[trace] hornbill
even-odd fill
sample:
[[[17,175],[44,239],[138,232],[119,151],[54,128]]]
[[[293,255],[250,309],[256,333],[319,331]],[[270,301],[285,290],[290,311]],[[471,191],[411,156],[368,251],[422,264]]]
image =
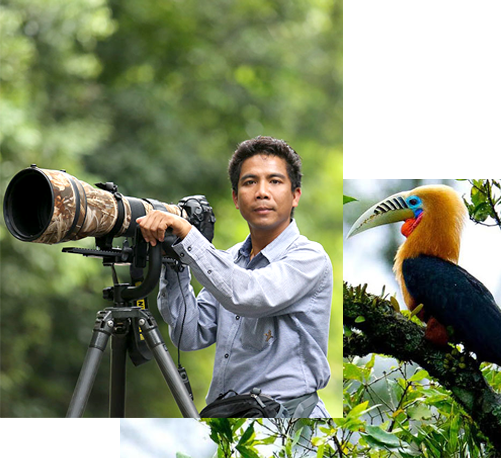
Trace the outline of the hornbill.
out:
[[[425,338],[438,345],[445,346],[449,340],[449,329],[453,329],[453,338],[464,343],[467,349],[475,353],[479,362],[486,361],[501,365],[501,312],[492,295],[482,283],[457,264],[460,250],[460,239],[467,211],[459,195],[450,187],[443,185],[429,185],[418,187],[412,190],[395,194],[376,204],[359,217],[348,232],[348,238],[373,227],[405,220],[400,232],[407,238],[397,251],[393,268],[407,306],[411,311],[421,304],[424,304],[418,315],[421,320],[427,322]]]

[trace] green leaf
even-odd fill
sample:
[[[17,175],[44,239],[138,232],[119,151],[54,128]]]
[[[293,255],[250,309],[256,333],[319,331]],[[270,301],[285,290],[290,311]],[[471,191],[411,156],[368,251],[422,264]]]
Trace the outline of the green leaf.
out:
[[[476,206],[486,201],[486,194],[475,187],[473,187],[471,191],[471,197],[472,203]],[[477,183],[477,186],[481,187],[482,185]]]
[[[244,445],[249,442],[253,441],[255,435],[254,426],[254,422],[252,422],[241,437],[238,443],[238,445]]]
[[[452,419],[450,426],[448,443],[448,447],[452,450],[456,450],[458,441],[460,426],[461,428],[461,420],[460,416],[456,414]]]
[[[183,454],[185,453],[177,452],[176,454],[176,458],[191,458],[190,456]]]
[[[286,441],[285,448],[286,455],[288,458],[292,457],[292,439],[289,437],[288,436]]]
[[[351,202],[358,201],[357,199],[349,196],[343,195],[343,205],[344,205]]]
[[[357,366],[351,363],[345,363],[343,366],[343,378],[345,379],[352,380],[356,380],[362,382],[363,380],[363,373],[361,369]]]
[[[217,431],[215,429],[211,429],[210,438],[217,444],[219,444],[220,440]]]
[[[390,298],[390,302],[395,311],[398,312],[400,311],[400,305],[398,301],[395,296],[391,296]]]
[[[372,445],[376,445],[383,446],[390,448],[398,448],[401,444],[399,438],[395,434],[389,433],[376,426],[367,426],[365,433],[361,433],[365,438],[368,442],[372,442]]]
[[[243,458],[260,458],[258,454],[253,448],[242,446],[238,446],[235,448],[239,451]]]
[[[322,444],[318,447],[317,452],[317,458],[322,458],[323,456],[325,445],[326,444]]]
[[[231,419],[235,421],[234,422],[231,426],[231,427],[233,434],[247,421],[247,418],[240,418],[238,419]]]
[[[365,368],[368,369],[368,373],[370,374],[370,373],[373,368],[375,364],[375,357],[376,357],[375,353],[373,353],[370,360],[365,364]]]
[[[425,420],[430,419],[432,415],[431,411],[426,405],[422,404],[419,404],[413,407],[412,407],[407,410],[407,415],[408,413],[409,417],[415,420]]]
[[[298,429],[298,430],[295,434],[292,443],[292,448],[296,446],[299,441],[301,437],[302,432],[304,428],[305,427],[302,427]]]
[[[477,205],[473,211],[473,215],[476,220],[482,222],[486,220],[488,216],[491,216],[492,210],[490,205],[486,202],[482,202]]]
[[[352,419],[357,418],[370,411],[380,406],[380,404],[375,404],[375,405],[368,408],[367,407],[370,401],[366,401],[361,403],[356,406],[347,414],[346,419]]]
[[[233,435],[229,421],[225,418],[215,418],[211,420],[210,425],[213,428],[219,433],[223,435],[227,438],[229,442],[233,442]]]
[[[416,307],[413,309],[410,315],[411,317],[414,316],[418,315],[423,308],[424,306],[425,305],[421,303]]]
[[[429,375],[427,371],[425,370],[420,370],[416,372],[409,380],[411,382],[421,381],[422,380],[429,377]]]
[[[355,323],[359,323],[364,322],[366,321],[365,317],[361,316],[359,316],[355,319]]]
[[[273,435],[268,437],[267,438],[254,441],[254,444],[257,445],[267,445],[274,444],[277,438],[277,435]]]
[[[369,401],[366,401],[361,403],[356,406],[349,412],[347,416],[352,417],[358,417],[364,413],[365,413],[367,407],[369,403]]]

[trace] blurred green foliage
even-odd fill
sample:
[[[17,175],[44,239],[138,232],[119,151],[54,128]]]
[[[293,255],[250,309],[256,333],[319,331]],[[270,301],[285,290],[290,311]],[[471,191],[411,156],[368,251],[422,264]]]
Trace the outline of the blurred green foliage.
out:
[[[215,246],[223,250],[245,238],[249,230],[233,205],[226,170],[229,159],[239,141],[261,134],[285,139],[302,156],[304,165],[303,195],[296,217],[302,234],[323,244],[334,264],[334,290],[329,358],[333,375],[329,386],[320,393],[333,417],[342,414],[341,218],[342,134],[342,2],[337,0],[263,0],[196,2],[192,0],[160,2],[149,0],[5,0],[0,8],[1,50],[1,162],[2,198],[9,180],[21,169],[34,163],[43,168],[63,169],[86,182],[114,181],[125,195],[176,202],[186,194],[206,194],[217,215]],[[98,260],[60,253],[62,247],[23,243],[10,236],[3,222],[0,228],[1,256],[1,415],[13,417],[64,417],[88,345],[96,312],[109,305],[101,299],[101,290],[113,282],[109,271]],[[127,417],[175,417],[180,415],[154,361],[136,368],[129,364]],[[181,355],[194,390],[197,407],[201,410],[212,374],[213,348]],[[108,363],[105,356],[87,407],[86,417],[107,417]],[[154,293],[149,302],[167,342],[169,333],[156,310]],[[94,239],[63,245],[93,247]],[[127,270],[120,269],[121,279],[127,280]]]

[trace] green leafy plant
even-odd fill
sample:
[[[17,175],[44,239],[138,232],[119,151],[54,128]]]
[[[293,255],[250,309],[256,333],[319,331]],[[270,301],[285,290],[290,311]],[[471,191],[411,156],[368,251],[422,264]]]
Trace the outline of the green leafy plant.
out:
[[[357,201],[358,200],[354,198],[349,196],[343,195],[343,205],[344,205],[351,202]]]
[[[463,198],[465,204],[468,210],[471,220],[478,224],[489,226],[498,226],[501,230],[501,184],[500,180],[488,179],[473,179],[469,180],[458,180],[461,181],[467,181],[472,185],[471,189],[469,199]],[[485,223],[490,217],[495,223]]]
[[[344,378],[345,419],[335,420],[340,428],[338,435],[345,454],[336,456],[393,457],[463,457],[477,458],[491,456],[496,456],[471,418],[453,399],[448,391],[432,380],[427,372],[414,364],[402,361],[380,375],[374,371],[375,354],[365,363],[358,358],[345,364]],[[490,380],[494,389],[500,392],[501,386],[499,373],[492,364],[485,364],[482,370]],[[388,359],[378,355],[381,363]]]
[[[315,455],[319,458],[333,456],[335,437],[338,429],[330,419],[201,419],[200,421],[210,426],[210,438],[217,444],[218,448],[215,457],[220,458],[258,458],[262,457],[293,458],[303,458]]]

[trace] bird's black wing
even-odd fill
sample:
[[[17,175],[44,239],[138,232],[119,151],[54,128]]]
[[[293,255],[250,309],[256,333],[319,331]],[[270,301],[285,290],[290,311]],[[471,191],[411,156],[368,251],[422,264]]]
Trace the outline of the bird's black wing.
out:
[[[501,365],[501,311],[496,304],[492,295],[483,284],[465,270],[455,264],[436,257],[422,255],[416,258],[405,259],[402,267],[403,277],[407,288],[411,296],[420,304],[424,304],[424,309],[427,314],[433,316],[445,326],[452,326],[456,337],[464,343],[468,349],[476,353],[480,360],[491,362]]]

